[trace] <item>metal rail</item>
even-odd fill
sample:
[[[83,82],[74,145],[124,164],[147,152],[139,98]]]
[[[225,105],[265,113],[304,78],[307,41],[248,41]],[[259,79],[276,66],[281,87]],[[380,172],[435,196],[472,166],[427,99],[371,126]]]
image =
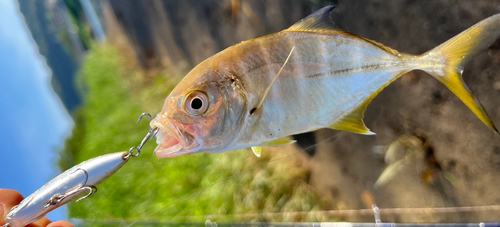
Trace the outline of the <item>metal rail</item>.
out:
[[[228,226],[243,227],[288,227],[292,226],[303,227],[500,227],[500,223],[444,223],[446,224],[434,223],[419,224],[413,223],[356,223],[334,222],[309,222],[299,223],[295,222],[283,223],[262,223],[258,222],[252,223],[219,223],[208,221],[204,223],[186,223],[164,222],[135,222],[133,226],[180,226],[178,227],[187,226],[191,226],[224,227]],[[127,226],[128,223],[124,222],[85,222],[77,223],[76,226]]]

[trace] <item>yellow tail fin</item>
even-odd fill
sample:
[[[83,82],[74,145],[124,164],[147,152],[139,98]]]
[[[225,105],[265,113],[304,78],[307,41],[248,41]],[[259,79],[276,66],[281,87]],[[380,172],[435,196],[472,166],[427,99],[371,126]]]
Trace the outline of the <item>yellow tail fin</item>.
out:
[[[480,104],[463,82],[461,75],[466,62],[479,52],[483,51],[491,45],[500,35],[500,13],[486,19],[480,22],[435,48],[419,57],[423,64],[420,69],[424,70],[441,82],[463,101],[466,106],[471,109],[474,114],[485,124],[499,134],[497,129]]]

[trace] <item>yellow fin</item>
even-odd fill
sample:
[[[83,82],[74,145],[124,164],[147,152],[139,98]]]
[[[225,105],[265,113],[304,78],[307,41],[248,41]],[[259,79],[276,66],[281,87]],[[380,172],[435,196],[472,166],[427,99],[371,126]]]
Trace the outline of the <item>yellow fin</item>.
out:
[[[364,112],[371,101],[378,93],[378,91],[362,103],[360,106],[350,113],[342,117],[336,121],[329,128],[337,130],[349,131],[350,132],[368,135],[372,135],[376,134],[366,127],[363,121]]]
[[[500,13],[482,21],[471,27],[430,51],[422,55],[420,58],[424,64],[422,68],[446,86],[486,125],[492,129],[497,133],[499,133],[492,121],[486,113],[481,105],[469,90],[463,82],[461,77],[464,65],[473,56],[489,47],[500,35]],[[434,65],[428,65],[429,59],[435,59],[437,55],[438,58],[443,58],[444,62],[434,62]]]
[[[327,128],[352,132],[360,134],[369,135],[374,135],[376,134],[366,127],[363,120],[364,113],[366,109],[369,104],[384,88],[403,75],[412,70],[403,70],[398,72],[395,72],[396,76],[394,76],[392,80],[387,83],[383,86],[382,86],[363,102],[359,105],[353,111],[337,120],[331,125]]]
[[[295,140],[290,140],[281,138],[279,139],[278,139],[261,144],[261,146],[266,147],[276,147],[283,146],[295,143],[297,141]]]
[[[339,29],[337,25],[333,22],[330,16],[331,12],[336,6],[327,6],[315,12],[303,19],[293,25],[286,30],[291,31],[297,31],[318,30],[335,30]]]
[[[251,147],[253,153],[259,158],[261,157],[261,153],[262,147],[261,147],[253,146],[255,147]]]

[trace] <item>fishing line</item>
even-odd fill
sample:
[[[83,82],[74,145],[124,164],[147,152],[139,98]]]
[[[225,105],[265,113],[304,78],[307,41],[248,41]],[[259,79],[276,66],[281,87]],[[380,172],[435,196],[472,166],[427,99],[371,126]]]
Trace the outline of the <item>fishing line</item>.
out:
[[[297,153],[291,153],[293,154],[286,155],[282,157],[275,158],[265,163],[258,164],[249,168],[247,168],[240,173],[238,174],[232,175],[223,179],[220,180],[204,188],[194,192],[192,194],[181,197],[171,203],[160,209],[151,213],[150,216],[151,216],[164,210],[169,207],[186,200],[196,195],[200,194],[210,188],[216,185],[227,181],[231,179],[242,175],[248,172],[264,166],[270,163],[283,160],[291,157],[297,155]],[[327,138],[313,145],[309,146],[302,150],[307,151],[319,145],[320,144],[329,142],[340,135],[343,132],[340,132]],[[129,227],[139,222],[141,220],[133,221],[130,225],[126,225]],[[247,149],[243,149],[241,150],[245,150]]]
[[[225,218],[229,217],[238,218],[249,218],[268,217],[268,218],[284,216],[302,216],[314,214],[321,214],[325,216],[333,216],[340,217],[344,216],[367,215],[373,215],[374,213],[373,209],[348,209],[346,210],[335,210],[313,211],[278,212],[274,212],[239,214],[232,214],[224,215],[222,214],[210,215],[214,218]],[[500,210],[500,205],[487,205],[483,206],[473,206],[451,207],[422,208],[379,208],[379,213],[384,215],[407,214],[430,214],[457,213],[487,211],[496,211]],[[191,219],[202,218],[203,216],[191,215],[193,216],[182,216],[182,217]],[[172,218],[175,216],[169,216],[166,218]]]

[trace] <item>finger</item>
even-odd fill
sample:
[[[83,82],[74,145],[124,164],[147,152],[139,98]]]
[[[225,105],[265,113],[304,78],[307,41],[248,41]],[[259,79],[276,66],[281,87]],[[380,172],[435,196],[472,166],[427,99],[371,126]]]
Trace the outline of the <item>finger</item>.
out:
[[[23,200],[23,196],[18,192],[14,190],[6,189],[0,189],[0,225],[1,225],[5,224],[4,219],[10,211],[13,206],[17,205]]]
[[[45,218],[42,218],[26,226],[27,227],[44,227],[48,225],[48,224],[52,222],[48,219],[44,217]]]
[[[13,206],[17,205],[23,200],[23,196],[18,192],[14,190],[6,189],[0,189],[0,225],[1,225],[5,224],[4,219],[10,211]],[[47,218],[43,218],[29,225],[26,226],[28,227],[42,227],[46,226],[51,222]]]
[[[50,223],[50,224],[46,226],[48,227],[75,227],[72,224],[66,221],[58,221],[56,222]]]

